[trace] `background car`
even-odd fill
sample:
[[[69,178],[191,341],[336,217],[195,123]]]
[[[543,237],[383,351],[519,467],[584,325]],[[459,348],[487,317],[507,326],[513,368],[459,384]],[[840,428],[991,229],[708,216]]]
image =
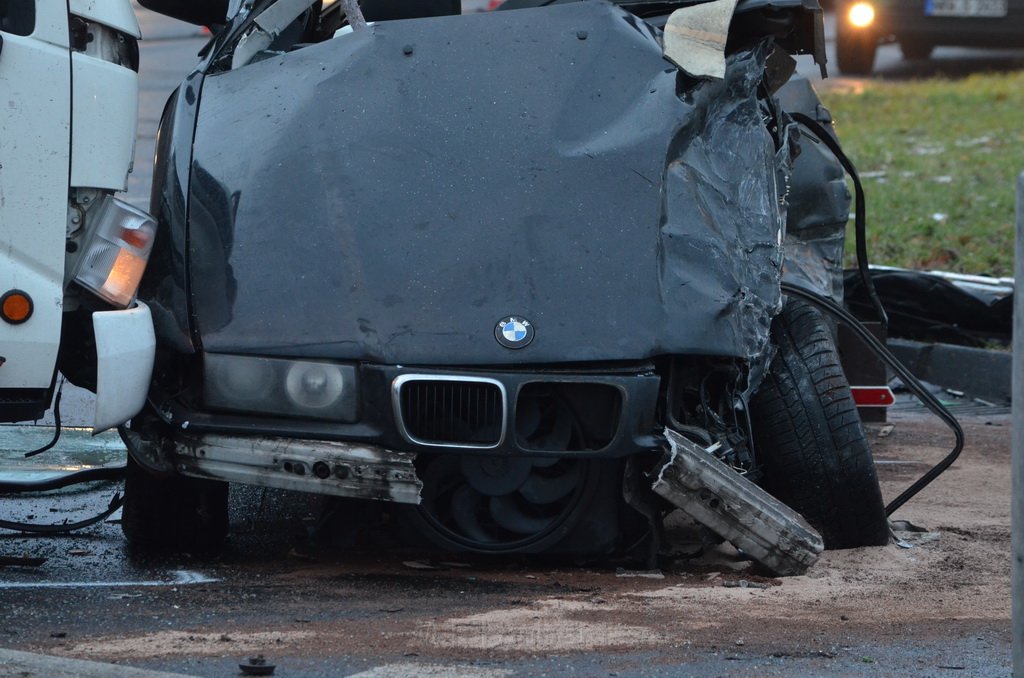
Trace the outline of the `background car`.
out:
[[[837,58],[839,70],[847,75],[867,75],[872,71],[878,44],[898,42],[905,59],[927,59],[936,46],[987,47],[1019,47],[1024,45],[1024,0],[847,0],[837,3]]]

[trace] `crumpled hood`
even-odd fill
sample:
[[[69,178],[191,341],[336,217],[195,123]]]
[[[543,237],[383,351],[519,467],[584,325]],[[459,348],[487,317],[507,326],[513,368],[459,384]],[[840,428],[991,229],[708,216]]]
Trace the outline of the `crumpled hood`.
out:
[[[677,75],[648,26],[611,4],[589,2],[546,8],[387,23],[205,79],[201,95],[190,185],[189,256],[193,314],[206,351],[325,357],[396,364],[465,365],[631,360],[672,352],[752,357],[764,350],[771,316],[779,306],[780,226],[774,147],[761,122],[754,95],[764,55],[749,52],[731,60],[725,82],[705,82],[677,97]],[[498,320],[511,315],[527,318],[536,332],[532,344],[516,351],[500,345],[493,334]]]

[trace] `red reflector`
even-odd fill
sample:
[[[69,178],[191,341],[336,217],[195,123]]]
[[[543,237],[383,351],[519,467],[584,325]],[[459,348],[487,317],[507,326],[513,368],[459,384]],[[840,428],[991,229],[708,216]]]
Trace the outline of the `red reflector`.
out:
[[[146,231],[142,229],[121,229],[121,239],[127,244],[140,250],[145,248],[148,244],[150,240],[150,234]]]
[[[34,306],[32,301],[28,294],[20,290],[11,290],[0,296],[0,316],[5,321],[11,324],[20,324],[28,320],[32,315]]]
[[[886,386],[850,386],[854,401],[858,407],[889,407],[895,403],[895,398],[891,389]]]

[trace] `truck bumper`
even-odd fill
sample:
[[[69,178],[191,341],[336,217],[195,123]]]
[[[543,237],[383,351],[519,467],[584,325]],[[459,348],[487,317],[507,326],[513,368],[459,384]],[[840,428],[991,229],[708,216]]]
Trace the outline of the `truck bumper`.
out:
[[[98,312],[92,314],[97,350],[97,375],[96,404],[93,427],[93,434],[121,425],[140,411],[147,397],[155,356],[155,336],[150,310],[144,303],[138,301],[135,307],[123,310]]]

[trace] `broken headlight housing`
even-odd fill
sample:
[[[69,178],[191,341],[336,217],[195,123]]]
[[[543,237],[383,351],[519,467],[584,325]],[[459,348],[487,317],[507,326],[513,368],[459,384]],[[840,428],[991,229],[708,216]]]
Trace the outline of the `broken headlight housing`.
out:
[[[357,385],[355,366],[331,362],[282,359],[206,353],[204,357],[203,395],[205,403],[210,407],[241,412],[328,420],[348,423],[357,421]]]
[[[134,299],[151,251],[156,232],[156,221],[147,213],[107,194],[98,207],[95,216],[90,216],[89,232],[75,270],[74,281],[119,308],[127,308]]]

